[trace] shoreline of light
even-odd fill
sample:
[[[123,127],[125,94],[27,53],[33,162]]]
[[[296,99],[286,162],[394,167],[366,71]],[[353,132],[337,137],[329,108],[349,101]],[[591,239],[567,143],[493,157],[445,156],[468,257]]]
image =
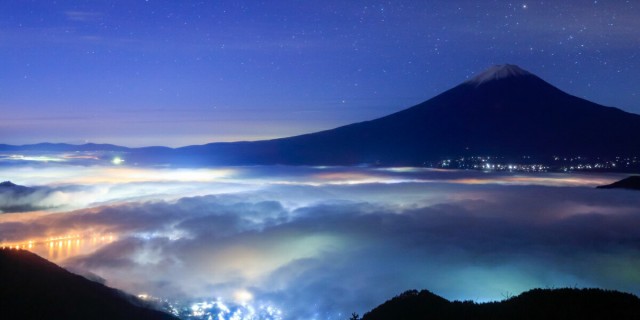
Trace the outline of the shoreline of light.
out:
[[[99,248],[99,246],[108,244],[117,241],[118,237],[112,233],[102,234],[92,233],[91,235],[83,234],[68,234],[57,236],[42,238],[36,237],[28,240],[9,242],[4,242],[0,243],[0,249],[19,250],[26,250],[41,255],[47,254],[47,259],[55,262],[60,261],[78,254],[81,249],[90,249],[89,252]],[[64,252],[61,250],[67,250]]]

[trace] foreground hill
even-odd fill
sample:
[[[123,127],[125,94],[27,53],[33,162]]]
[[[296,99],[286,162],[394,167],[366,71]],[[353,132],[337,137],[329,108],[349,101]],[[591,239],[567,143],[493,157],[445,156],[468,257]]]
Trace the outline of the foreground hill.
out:
[[[408,291],[382,304],[363,316],[362,320],[425,320],[490,319],[494,320],[503,319],[545,320],[566,319],[640,319],[640,300],[637,296],[625,293],[595,289],[535,289],[504,301],[478,304],[469,301],[465,302],[451,302],[428,291]]]
[[[18,250],[0,249],[0,319],[7,319],[150,319],[177,319],[172,316],[162,312],[143,307],[136,298],[69,272],[28,251]]]

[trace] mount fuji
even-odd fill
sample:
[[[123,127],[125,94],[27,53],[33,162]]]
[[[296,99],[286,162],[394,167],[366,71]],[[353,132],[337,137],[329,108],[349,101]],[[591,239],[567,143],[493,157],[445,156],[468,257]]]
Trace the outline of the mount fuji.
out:
[[[248,142],[214,143],[177,148],[153,147],[131,149],[109,145],[74,145],[46,144],[19,146],[0,145],[0,151],[39,150],[54,146],[56,150],[84,150],[90,147],[98,147],[125,155],[128,163],[151,164],[169,164],[181,166],[206,165],[348,165],[373,164],[385,166],[406,165],[419,165],[448,158],[483,156],[497,156],[516,159],[525,156],[541,158],[556,156],[580,156],[609,158],[622,157],[636,157],[640,155],[640,115],[629,113],[613,107],[607,107],[567,94],[533,74],[515,65],[506,64],[494,66],[453,88],[422,103],[378,119],[356,123],[324,131],[279,139]]]
[[[497,155],[505,157],[572,155],[607,157],[640,155],[640,115],[629,113],[613,107],[607,107],[567,94],[533,74],[514,65],[506,64],[494,66],[457,86],[431,99],[412,107],[378,119],[353,124],[330,130],[286,138],[264,141],[208,144],[175,149],[175,156],[209,164],[265,164],[332,165],[377,164],[386,165],[420,165],[425,162],[443,158],[479,155]]]

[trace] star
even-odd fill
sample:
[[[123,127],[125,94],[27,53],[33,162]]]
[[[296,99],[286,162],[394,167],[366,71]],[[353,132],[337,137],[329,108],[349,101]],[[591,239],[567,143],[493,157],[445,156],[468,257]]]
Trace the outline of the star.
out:
[[[230,0],[200,1],[194,6],[179,2],[137,1],[126,8],[95,4],[77,8],[72,0],[59,0],[52,10],[46,5],[32,7],[25,1],[0,11],[8,27],[2,29],[3,45],[21,50],[0,50],[0,61],[7,62],[0,80],[0,87],[13,89],[3,91],[0,114],[12,114],[20,119],[21,134],[13,134],[14,143],[36,143],[42,140],[71,141],[88,126],[89,140],[128,145],[133,142],[129,136],[144,133],[137,146],[169,143],[173,146],[245,139],[250,126],[234,125],[212,131],[207,106],[213,103],[238,106],[224,110],[228,116],[237,119],[259,118],[270,129],[250,137],[254,139],[305,133],[371,118],[432,97],[471,72],[478,72],[497,62],[512,62],[536,72],[545,65],[564,66],[545,73],[551,82],[566,78],[576,70],[591,70],[593,78],[613,80],[592,83],[592,90],[587,90],[586,79],[574,79],[582,85],[564,89],[598,102],[640,113],[640,105],[628,93],[640,79],[637,73],[615,72],[619,65],[638,70],[640,58],[636,53],[640,33],[639,8],[634,1],[612,1],[589,0],[587,7],[570,1],[561,2],[518,0],[432,2],[410,1],[403,4],[386,1],[382,4],[336,3],[326,8],[313,2],[302,2],[292,6],[283,6],[267,2],[243,7]],[[176,128],[175,139],[170,142],[157,134],[164,132],[163,121],[172,121],[181,116],[185,124]],[[296,105],[309,105],[325,111],[326,118],[318,119],[296,111]],[[339,108],[323,101],[335,101],[338,106],[345,93],[337,81],[359,90],[349,92],[347,100],[352,109]],[[133,124],[115,132],[96,122],[104,118]],[[35,125],[31,118],[54,118],[62,124]],[[381,109],[371,108],[370,91],[385,87],[376,97]],[[285,113],[293,117],[285,124],[272,122],[272,118]],[[383,77],[374,76],[382,69],[386,70]],[[0,139],[8,136],[0,127]],[[438,66],[426,72],[426,65]],[[163,107],[161,113],[148,112]],[[96,119],[88,116],[95,113],[101,114]],[[74,61],[72,68],[66,61]]]

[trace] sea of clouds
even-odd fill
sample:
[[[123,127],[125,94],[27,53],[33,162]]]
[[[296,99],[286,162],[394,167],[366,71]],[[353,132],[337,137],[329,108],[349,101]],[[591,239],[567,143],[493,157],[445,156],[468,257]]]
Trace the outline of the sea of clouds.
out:
[[[4,214],[0,216],[0,241],[17,241],[60,234],[92,233],[117,235],[117,240],[101,245],[91,252],[69,256],[58,262],[75,271],[91,273],[105,279],[107,284],[133,293],[184,301],[218,298],[235,304],[268,305],[281,310],[282,319],[346,319],[351,312],[362,313],[408,289],[427,289],[448,299],[484,301],[499,300],[535,287],[598,287],[640,293],[640,197],[634,191],[594,189],[595,185],[612,182],[622,176],[602,174],[524,174],[394,168],[253,167],[194,169],[52,166],[36,169],[24,167],[0,168],[3,179],[48,190],[39,198],[33,193],[19,203],[31,205],[39,211]]]

